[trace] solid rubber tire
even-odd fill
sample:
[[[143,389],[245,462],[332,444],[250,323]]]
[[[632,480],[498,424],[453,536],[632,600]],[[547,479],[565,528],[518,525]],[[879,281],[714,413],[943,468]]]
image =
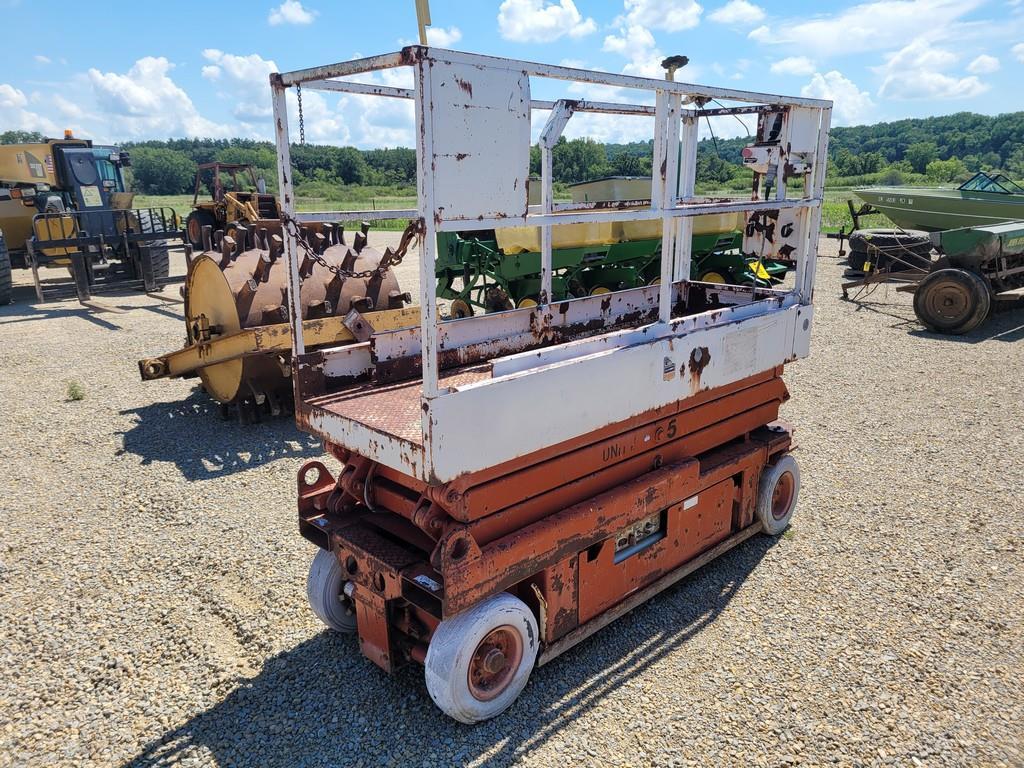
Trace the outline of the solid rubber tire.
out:
[[[759,482],[755,510],[757,516],[761,523],[764,532],[773,536],[780,534],[788,527],[797,503],[801,484],[799,467],[794,457],[790,454],[785,454],[763,468]],[[782,518],[776,519],[773,514],[773,494],[776,485],[782,476],[788,472],[792,474],[794,483],[791,502],[787,512]]]
[[[512,705],[527,683],[535,663],[539,647],[539,634],[537,622],[531,610],[519,599],[507,593],[501,593],[485,600],[462,613],[441,622],[431,638],[425,660],[425,680],[428,691],[435,704],[447,715],[460,722],[471,724],[495,717]],[[470,662],[479,642],[493,630],[504,625],[510,625],[518,631],[522,640],[523,650],[519,665],[507,687],[496,697],[488,701],[479,701],[470,691],[468,680]]]
[[[312,561],[307,579],[307,598],[314,613],[329,629],[343,633],[353,633],[356,629],[356,618],[354,613],[348,613],[340,597],[346,580],[340,564],[333,552],[319,548]]]
[[[981,276],[967,270],[951,268],[932,271],[922,280],[915,292],[913,303],[915,314],[920,322],[931,331],[936,333],[958,335],[965,334],[975,329],[983,322],[990,312],[992,301],[990,289]],[[974,302],[961,320],[950,320],[931,314],[928,309],[928,297],[940,284],[950,281],[956,282],[967,288]]]

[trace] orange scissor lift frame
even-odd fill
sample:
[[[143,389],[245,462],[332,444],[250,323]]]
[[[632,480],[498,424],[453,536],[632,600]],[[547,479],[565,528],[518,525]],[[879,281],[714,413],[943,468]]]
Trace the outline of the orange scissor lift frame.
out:
[[[318,546],[306,586],[312,609],[332,629],[357,632],[363,654],[388,672],[407,662],[423,664],[428,692],[443,712],[466,723],[494,717],[514,702],[536,664],[542,664],[750,536],[784,531],[796,503],[800,480],[790,433],[777,419],[787,395],[782,366],[808,354],[813,311],[811,302],[831,103],[582,70],[411,45],[397,53],[271,76],[283,215],[303,221],[420,218],[422,224],[419,324],[377,333],[364,318],[348,318],[366,329],[357,343],[307,352],[303,342],[300,305],[292,305],[295,412],[300,427],[322,438],[339,467],[309,461],[298,474],[300,533]],[[418,205],[410,210],[294,213],[286,92],[292,86],[414,101],[417,139]],[[542,301],[535,307],[439,321],[433,278],[437,232],[539,226],[542,246]],[[553,202],[550,150],[576,113],[615,114],[653,123],[654,169],[650,206]],[[551,304],[551,227],[612,222],[661,227],[661,280],[653,285]],[[734,212],[745,215],[744,253],[796,261],[795,283],[783,290],[691,282],[690,245],[694,216]],[[698,121],[704,117],[755,116],[758,130],[744,158],[756,179],[750,200],[707,199],[694,194]],[[538,82],[609,85],[634,98],[617,103],[531,97]],[[538,111],[548,115],[541,136],[541,204],[527,204],[531,117]],[[357,76],[398,68],[410,69],[412,88],[369,84]],[[299,296],[299,242],[286,238],[292,297]],[[710,100],[735,103],[707,110]]]

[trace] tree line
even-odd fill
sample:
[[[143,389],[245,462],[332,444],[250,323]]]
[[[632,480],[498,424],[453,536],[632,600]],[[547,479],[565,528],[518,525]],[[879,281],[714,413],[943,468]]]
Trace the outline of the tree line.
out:
[[[979,170],[1004,172],[1016,179],[1024,179],[1024,112],[988,116],[964,112],[951,115],[831,129],[829,179],[832,185],[859,184],[945,183],[960,180]],[[214,161],[251,164],[273,190],[277,186],[276,155],[273,143],[248,139],[195,139],[133,142],[122,145],[132,153],[131,181],[135,191],[151,194],[184,194],[192,191],[196,164]],[[291,146],[294,178],[299,196],[329,196],[340,187],[371,187],[409,193],[416,182],[416,152],[411,148],[364,149],[306,144]],[[611,175],[645,176],[651,173],[653,141],[606,145],[589,139],[563,139],[553,149],[553,179],[560,185]],[[710,137],[699,142],[697,180],[701,188],[747,188],[751,174],[742,165],[741,151],[750,138],[721,139]],[[0,144],[42,140],[41,135],[19,131],[0,132]],[[531,173],[540,172],[540,151],[536,146],[531,149]]]

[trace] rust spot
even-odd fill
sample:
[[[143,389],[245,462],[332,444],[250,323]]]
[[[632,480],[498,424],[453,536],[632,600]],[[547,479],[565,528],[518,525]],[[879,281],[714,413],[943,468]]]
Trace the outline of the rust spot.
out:
[[[468,153],[458,153],[454,156],[457,161],[461,161],[465,159],[465,158],[469,156]]]
[[[471,83],[465,80],[456,77],[456,81],[459,87],[471,97],[473,96],[473,88]]]
[[[400,59],[403,65],[411,65],[417,63],[422,57],[423,47],[418,45],[405,46],[400,53]]]
[[[697,347],[691,353],[689,363],[689,369],[692,375],[699,377],[702,372],[709,362],[711,358],[710,353],[707,347]]]

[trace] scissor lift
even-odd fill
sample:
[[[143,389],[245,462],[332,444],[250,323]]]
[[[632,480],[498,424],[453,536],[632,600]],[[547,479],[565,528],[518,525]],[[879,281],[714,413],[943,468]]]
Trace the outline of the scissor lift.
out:
[[[790,433],[777,419],[787,395],[782,366],[809,353],[815,263],[831,103],[760,94],[412,46],[396,53],[272,76],[283,216],[295,218],[285,92],[294,87],[413,100],[418,162],[418,204],[414,210],[303,213],[301,220],[421,219],[419,324],[380,332],[364,325],[360,343],[306,352],[299,304],[301,244],[288,237],[296,415],[300,427],[322,438],[339,469],[312,460],[298,474],[300,531],[319,547],[306,584],[312,608],[330,628],[357,632],[363,654],[388,672],[408,661],[424,665],[428,691],[441,710],[464,723],[487,719],[513,704],[532,670],[751,535],[784,531],[796,503],[800,480]],[[437,233],[525,226],[541,227],[542,282],[539,306],[440,321],[434,283]],[[648,204],[554,203],[550,149],[576,113],[620,114],[653,124],[655,174]],[[551,226],[610,221],[661,222],[661,280],[654,285],[552,303]],[[746,216],[744,253],[796,262],[795,283],[784,290],[689,281],[693,216],[734,211]],[[751,200],[704,199],[694,194],[698,121],[719,115],[755,116],[758,128],[744,159],[756,176]],[[532,89],[565,86],[566,82],[609,86],[624,94],[622,103],[533,98]],[[543,112],[541,205],[527,204],[532,115]],[[364,75],[401,67],[412,69],[412,89],[370,84]]]

